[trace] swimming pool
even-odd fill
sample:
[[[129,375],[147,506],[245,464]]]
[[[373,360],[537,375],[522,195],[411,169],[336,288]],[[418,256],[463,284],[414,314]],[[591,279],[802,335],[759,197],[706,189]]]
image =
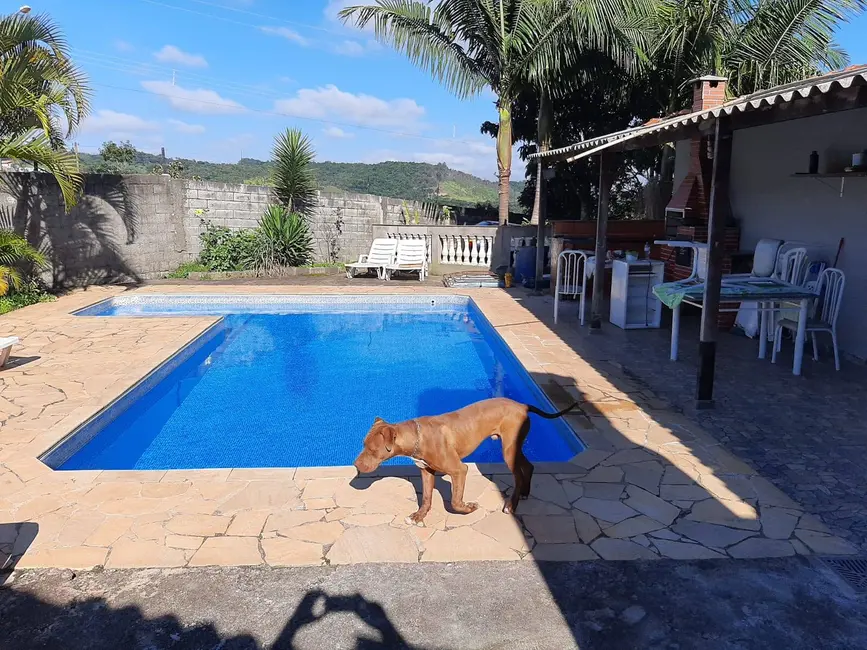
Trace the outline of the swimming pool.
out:
[[[489,397],[503,396],[555,410],[475,304],[464,296],[169,296],[145,295],[113,298],[75,313],[81,317],[137,317],[179,315],[217,315],[223,318],[153,373],[43,456],[42,460],[55,469],[185,469],[247,467],[350,466],[361,447],[362,439],[377,415],[391,422],[446,412]],[[531,461],[566,461],[584,448],[566,423],[532,416],[532,430],[523,450]],[[502,462],[500,442],[487,440],[467,459],[472,462]],[[410,460],[398,457],[388,464],[408,464]]]

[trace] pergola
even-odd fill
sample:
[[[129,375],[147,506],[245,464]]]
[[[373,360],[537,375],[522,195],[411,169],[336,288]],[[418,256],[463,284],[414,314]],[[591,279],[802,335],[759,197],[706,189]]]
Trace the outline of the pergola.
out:
[[[601,327],[610,190],[612,185],[612,158],[617,152],[647,148],[696,137],[713,137],[713,153],[708,232],[708,268],[704,289],[699,351],[700,362],[696,394],[698,406],[712,406],[718,318],[721,288],[725,219],[720,213],[720,202],[728,197],[733,131],[853,109],[867,107],[867,65],[857,65],[835,72],[776,87],[727,101],[714,108],[652,120],[642,125],[532,155],[530,160],[542,159],[543,165],[563,161],[570,162],[596,155],[600,157],[599,192],[591,325],[594,330]],[[725,81],[718,77],[701,77],[696,83]]]

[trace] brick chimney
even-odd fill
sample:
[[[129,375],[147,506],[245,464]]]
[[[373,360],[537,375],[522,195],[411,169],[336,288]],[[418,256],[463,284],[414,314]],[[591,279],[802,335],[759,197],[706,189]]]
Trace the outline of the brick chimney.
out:
[[[689,166],[687,175],[674,193],[666,209],[685,210],[684,215],[685,225],[707,226],[709,211],[711,161],[708,154],[708,147],[701,137],[695,137],[690,142]],[[692,112],[708,110],[724,103],[727,83],[727,78],[708,75],[693,80],[693,99]]]
[[[707,75],[693,80],[693,99],[692,110],[693,112],[711,109],[716,107],[725,102],[727,83],[727,78],[713,75]]]
[[[671,226],[675,227],[677,239],[690,241],[707,242],[712,162],[708,138],[696,137],[690,141],[688,173],[674,193],[666,209],[675,213],[666,213],[667,232]],[[727,78],[708,75],[694,80],[692,112],[710,110],[726,102]],[[666,280],[678,280],[687,277],[691,271],[691,255],[684,249],[665,248],[662,254],[666,267]],[[725,236],[724,249],[726,253],[724,260],[724,272],[731,272],[731,253],[739,249],[739,230],[735,227],[727,227]],[[720,324],[730,328],[732,321],[729,314],[720,314]],[[682,220],[677,217],[682,209]]]

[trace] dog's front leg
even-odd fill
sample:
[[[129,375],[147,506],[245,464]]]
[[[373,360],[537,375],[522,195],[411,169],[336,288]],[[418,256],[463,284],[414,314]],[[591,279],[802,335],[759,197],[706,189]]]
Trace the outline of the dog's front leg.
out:
[[[418,510],[413,514],[407,518],[407,523],[413,523],[419,526],[423,526],[423,520],[430,510],[432,503],[432,497],[435,481],[435,472],[429,468],[421,468],[422,488],[422,501]]]

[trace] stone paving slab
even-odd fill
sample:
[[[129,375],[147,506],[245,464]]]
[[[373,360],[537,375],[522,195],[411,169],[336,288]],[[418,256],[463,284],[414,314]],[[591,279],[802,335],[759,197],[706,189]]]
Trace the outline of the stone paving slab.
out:
[[[160,471],[54,472],[36,458],[211,325],[213,317],[113,319],[72,317],[70,312],[120,291],[99,287],[0,317],[0,326],[23,339],[11,368],[0,374],[0,560],[19,567],[110,568],[251,565],[279,566],[389,562],[445,562],[489,560],[680,559],[771,557],[799,554],[851,554],[857,550],[828,529],[682,413],[660,406],[644,388],[612,379],[574,351],[562,338],[504,290],[467,290],[535,380],[559,407],[578,398],[582,410],[568,419],[589,448],[570,463],[538,465],[530,499],[521,502],[517,519],[500,512],[512,478],[496,465],[472,466],[466,494],[481,505],[471,516],[449,513],[438,490],[424,527],[408,525],[405,518],[417,508],[419,482],[415,470],[407,475],[354,479],[354,468],[253,469]],[[445,293],[447,289],[361,287],[354,293]],[[331,293],[328,287],[279,287],[285,293]],[[190,292],[188,287],[160,286],[141,292]],[[244,292],[275,293],[275,287],[245,287]],[[196,289],[226,293],[224,286]]]

